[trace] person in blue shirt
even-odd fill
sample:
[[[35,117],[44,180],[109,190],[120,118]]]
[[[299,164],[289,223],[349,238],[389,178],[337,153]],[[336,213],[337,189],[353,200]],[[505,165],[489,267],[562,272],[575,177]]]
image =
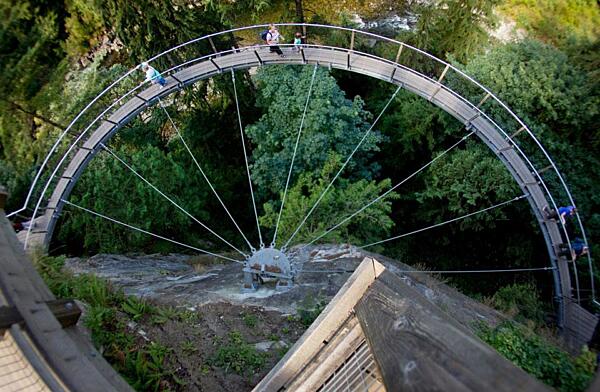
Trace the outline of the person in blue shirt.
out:
[[[550,210],[546,205],[543,209],[546,219],[560,219],[560,221],[563,225],[566,224],[566,218],[575,216],[577,209],[573,206],[559,207],[558,212],[555,210]]]
[[[589,250],[588,246],[585,243],[581,238],[575,238],[571,243],[571,249],[569,252],[569,246],[566,244],[560,244],[558,247],[558,255],[562,257],[566,257],[570,260],[575,260],[579,257],[588,254]]]
[[[146,81],[149,81],[154,84],[159,84],[161,88],[165,86],[167,82],[165,78],[154,68],[147,63],[148,62],[143,62],[140,66],[142,71],[145,72],[146,76]]]

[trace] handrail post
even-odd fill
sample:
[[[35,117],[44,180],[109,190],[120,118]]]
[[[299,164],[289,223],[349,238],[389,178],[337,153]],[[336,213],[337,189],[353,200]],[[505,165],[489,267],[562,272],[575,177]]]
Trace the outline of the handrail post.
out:
[[[404,44],[405,43],[400,43],[400,45],[396,55],[395,62],[398,63],[399,61],[400,56],[403,50]]]
[[[347,69],[350,69],[350,55],[354,48],[355,36],[355,31],[354,29],[352,30],[350,46],[347,56]]]

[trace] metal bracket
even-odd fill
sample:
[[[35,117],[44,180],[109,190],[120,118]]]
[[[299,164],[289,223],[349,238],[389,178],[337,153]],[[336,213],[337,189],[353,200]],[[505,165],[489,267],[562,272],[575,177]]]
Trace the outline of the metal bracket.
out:
[[[395,66],[392,72],[389,80],[391,81],[389,82],[393,82],[394,77],[397,70],[397,67]]]
[[[211,58],[209,60],[218,71],[220,74],[222,71],[221,66],[220,68],[211,56]]]
[[[178,86],[182,88],[183,87],[185,86],[185,83],[176,77],[175,75],[171,75],[172,78],[178,82]]]
[[[262,66],[263,65],[263,61],[255,49],[254,51],[253,51],[255,55],[258,60],[259,64]]]

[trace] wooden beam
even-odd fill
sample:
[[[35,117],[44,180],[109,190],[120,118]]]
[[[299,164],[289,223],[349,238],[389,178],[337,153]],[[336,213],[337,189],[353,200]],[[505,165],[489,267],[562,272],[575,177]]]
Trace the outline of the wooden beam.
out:
[[[447,64],[443,71],[438,80],[439,83],[441,83],[441,82],[444,78],[450,66],[451,65]]]
[[[331,340],[339,330],[352,316],[354,306],[375,279],[385,268],[373,258],[365,258],[322,312],[313,323],[273,369],[260,382],[252,391],[278,391],[293,381],[300,371],[310,364],[313,359]]]
[[[81,310],[73,300],[69,299],[61,299],[57,300],[49,301],[45,303],[64,329],[68,327],[75,325],[81,316]],[[2,306],[0,309],[0,330],[9,329],[14,324],[24,323],[23,317],[19,312],[15,306]]]
[[[458,322],[425,298],[415,289],[407,285],[397,276],[386,270],[377,279],[356,306],[355,311],[383,377],[387,391],[447,390],[458,391],[513,391],[517,390],[538,391],[549,391],[550,389],[499,355],[495,350],[484,343]]]
[[[400,45],[396,55],[395,62],[396,63],[400,62],[399,61],[400,56],[402,52],[404,45],[403,43],[400,43]]]

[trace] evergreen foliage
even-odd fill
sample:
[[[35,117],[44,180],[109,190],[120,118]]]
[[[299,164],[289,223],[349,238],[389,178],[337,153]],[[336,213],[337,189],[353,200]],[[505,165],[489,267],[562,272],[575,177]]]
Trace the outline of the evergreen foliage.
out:
[[[530,374],[547,384],[561,391],[584,391],[590,382],[594,374],[595,362],[595,355],[585,348],[579,356],[574,358],[567,353],[552,345],[526,328],[510,322],[506,322],[495,328],[482,325],[478,336],[505,357]]]
[[[306,102],[313,71],[312,67],[285,66],[261,68],[256,77],[259,94],[256,104],[263,114],[259,121],[247,127],[246,132],[254,145],[253,151],[252,178],[258,188],[269,196],[282,192],[285,184]],[[319,68],[317,72],[305,118],[292,174],[293,178],[297,178],[302,173],[314,174],[321,171],[330,154],[334,153],[344,158],[348,156],[369,128],[372,117],[363,107],[364,103],[359,96],[350,101],[325,69]],[[374,152],[379,150],[378,144],[383,140],[378,132],[371,131],[349,164],[345,176],[370,179],[379,167],[370,162]]]
[[[479,52],[489,40],[488,30],[495,26],[494,7],[499,4],[502,0],[437,0],[424,3],[416,29],[415,40],[417,47],[424,49],[438,57],[443,58],[450,54],[459,61],[465,62],[475,53]]]
[[[354,182],[347,179],[338,179],[321,200],[319,204],[295,237],[292,244],[310,241],[361,208],[368,201],[372,200],[389,189],[391,181],[385,180],[379,182],[362,179]],[[281,219],[277,246],[283,245],[301,223],[326,188],[341,165],[340,157],[332,154],[319,174],[303,173],[295,184],[289,189]],[[389,215],[391,211],[391,200],[396,199],[396,194],[392,191],[385,199],[362,212],[346,223],[322,238],[320,242],[328,242],[363,243],[380,239],[388,234],[394,224]],[[275,228],[280,207],[278,200],[264,204],[265,213],[260,219],[261,225],[268,228]]]
[[[465,149],[455,150],[447,157],[443,158],[432,165],[425,181],[425,190],[416,193],[416,199],[421,205],[421,215],[428,221],[441,221],[468,214],[511,199],[519,194],[519,190],[513,179],[501,162],[484,147],[473,142],[467,144]],[[507,218],[506,210],[497,209],[485,214],[480,214],[467,218],[454,227],[458,230],[479,230],[495,228],[495,221]]]

